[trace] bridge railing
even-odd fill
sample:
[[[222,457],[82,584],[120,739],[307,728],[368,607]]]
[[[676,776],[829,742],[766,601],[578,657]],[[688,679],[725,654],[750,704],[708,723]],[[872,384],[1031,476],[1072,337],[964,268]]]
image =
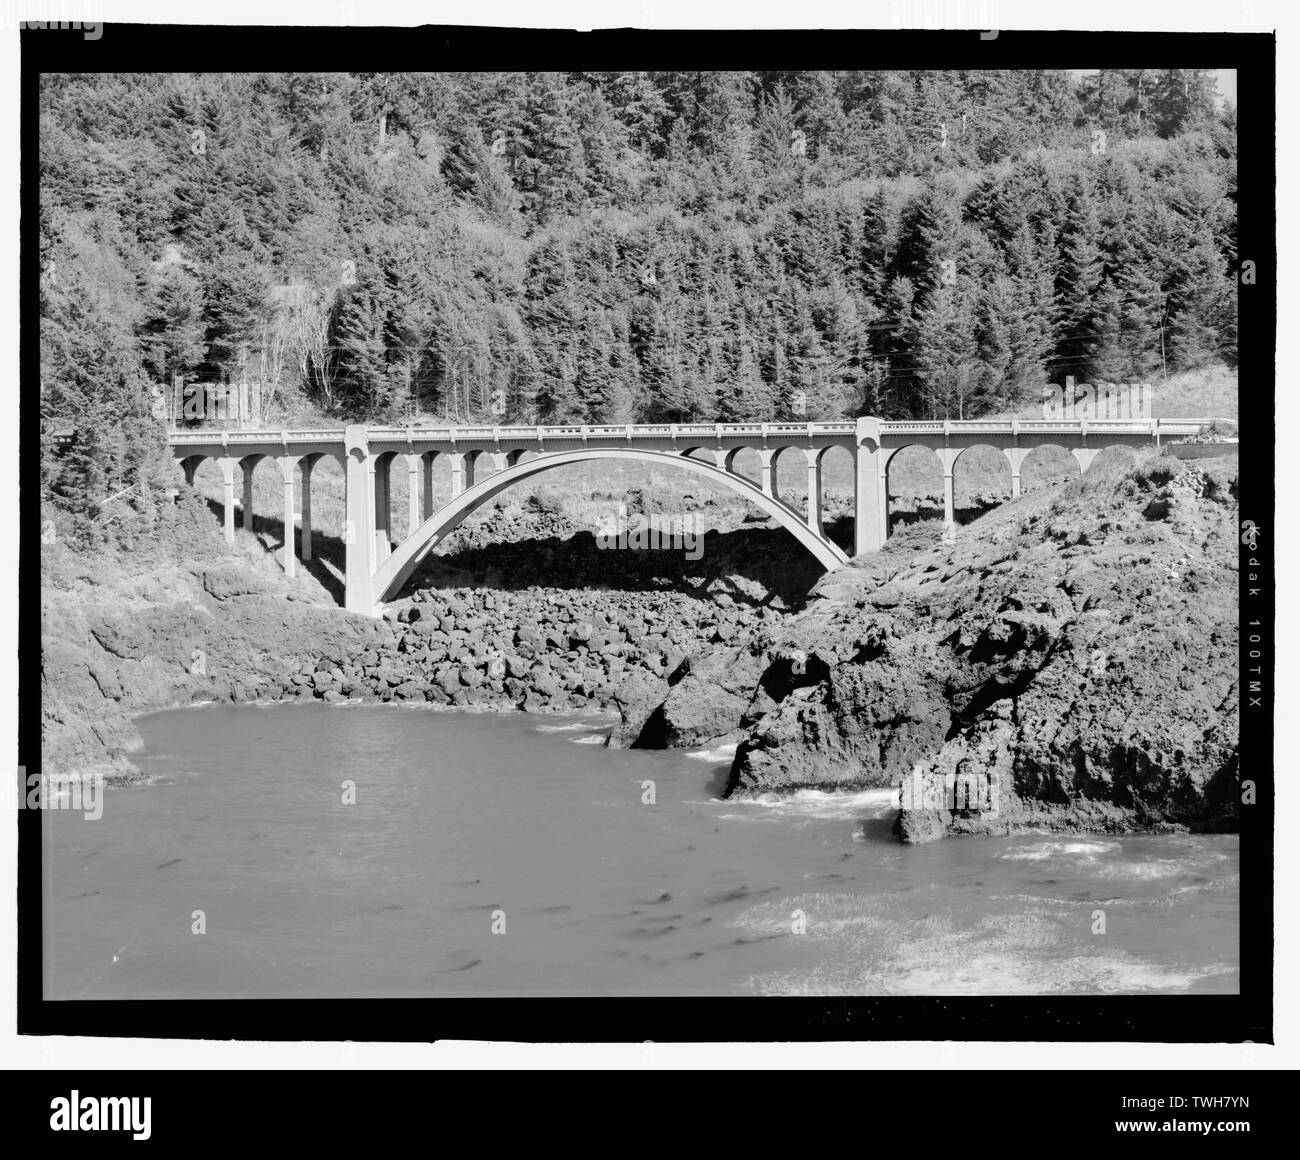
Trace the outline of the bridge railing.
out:
[[[1101,434],[1190,434],[1215,421],[1208,419],[1043,419],[1018,419],[1012,420],[906,421],[888,421],[881,424],[882,435],[935,435],[945,433],[963,435],[984,433],[1009,434],[1078,434],[1082,432]]]
[[[851,436],[857,430],[853,422],[825,421],[821,422],[642,424],[588,424],[505,426],[392,426],[367,428],[367,438],[375,442],[442,443],[502,441],[546,444],[546,440],[716,439]],[[1031,434],[1133,434],[1188,435],[1221,420],[1194,418],[1141,420],[1108,419],[1068,420],[1061,419],[890,421],[879,424],[882,435],[912,435]],[[221,443],[226,446],[264,444],[342,442],[346,436],[343,428],[266,430],[208,429],[172,431],[168,436],[173,447]]]
[[[272,442],[281,442],[285,439],[316,442],[341,442],[344,438],[344,429],[283,430],[265,429],[261,430],[213,429],[169,432],[168,438],[171,445],[202,445],[216,443],[237,444],[252,444]]]

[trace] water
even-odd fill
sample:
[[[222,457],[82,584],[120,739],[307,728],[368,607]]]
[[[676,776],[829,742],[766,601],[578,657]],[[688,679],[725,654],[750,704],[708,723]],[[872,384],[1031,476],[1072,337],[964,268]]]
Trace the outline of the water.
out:
[[[439,712],[406,706],[201,707],[152,715],[139,722],[148,750],[137,760],[152,782],[108,791],[99,821],[65,810],[45,813],[46,993],[52,998],[505,995],[1235,993],[1238,987],[1238,839],[1234,836],[1094,837],[1038,833],[903,847],[890,834],[896,794],[886,790],[741,802],[717,800],[729,755],[605,751],[599,719]]]

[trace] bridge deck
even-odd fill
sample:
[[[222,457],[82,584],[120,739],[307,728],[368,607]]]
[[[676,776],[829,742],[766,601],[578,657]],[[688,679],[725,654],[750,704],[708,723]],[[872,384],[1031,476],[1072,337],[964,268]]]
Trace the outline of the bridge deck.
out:
[[[739,442],[756,438],[764,443],[792,440],[814,445],[853,439],[856,423],[850,422],[591,425],[409,426],[366,427],[367,439],[373,443],[446,448],[477,444],[569,442],[669,442],[676,445],[698,441]],[[1022,435],[1039,440],[1046,435],[1175,437],[1194,434],[1215,419],[1159,419],[1141,420],[1001,420],[883,421],[878,425],[882,439],[892,442],[900,437],[965,438],[982,435],[1013,439]],[[240,450],[256,444],[285,449],[309,444],[344,443],[345,429],[209,429],[176,430],[168,434],[173,449],[219,445]]]

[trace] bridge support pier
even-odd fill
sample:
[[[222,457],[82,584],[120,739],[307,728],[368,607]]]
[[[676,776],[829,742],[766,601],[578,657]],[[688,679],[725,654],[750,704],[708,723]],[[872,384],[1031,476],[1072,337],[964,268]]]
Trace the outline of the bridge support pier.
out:
[[[806,450],[807,464],[807,493],[808,497],[807,520],[809,528],[819,535],[823,534],[821,515],[822,493],[822,478],[821,451],[810,447]]]
[[[376,563],[380,563],[387,558],[391,551],[391,464],[395,453],[389,452],[371,458],[375,512],[373,527],[374,531],[374,558]]]
[[[416,530],[421,522],[421,469],[423,456],[419,454],[408,454],[406,456],[408,476],[408,523],[407,532],[408,536]]]
[[[456,498],[463,494],[466,486],[465,481],[465,456],[463,452],[453,451],[448,454],[450,462],[451,480],[451,498]]]
[[[235,537],[235,472],[238,462],[233,458],[223,457],[218,459],[223,478],[223,534],[227,543],[233,544]]]
[[[1013,439],[1012,446],[1003,449],[1011,470],[1011,499],[1017,499],[1021,493],[1021,469],[1025,452],[1019,445],[1017,423],[1013,420]]]
[[[284,509],[283,568],[286,575],[292,578],[296,573],[296,560],[294,494],[294,477],[297,466],[296,457],[283,457],[279,461],[282,474],[284,494]]]
[[[374,544],[373,517],[374,513],[372,465],[365,426],[358,425],[345,428],[346,519],[344,529],[345,559],[345,607],[350,611],[370,616],[374,614],[372,590],[374,567],[373,560]]]
[[[243,475],[243,501],[241,517],[241,526],[246,530],[253,531],[254,491],[253,493],[254,473],[258,458],[251,457],[240,461]]]
[[[944,510],[944,524],[947,531],[955,527],[954,465],[963,448],[946,447],[935,448],[935,452],[939,456],[943,472]]]
[[[1080,474],[1087,471],[1096,457],[1100,453],[1100,448],[1077,447],[1070,450],[1079,466]]]
[[[879,420],[860,418],[856,421],[854,452],[854,509],[855,515],[854,554],[879,551],[886,537],[884,483],[884,457],[879,446]]]
[[[422,491],[422,513],[421,522],[428,519],[434,512],[433,487],[433,464],[438,452],[426,452],[421,456],[422,468]]]
[[[761,489],[766,495],[779,500],[777,470],[780,450],[759,449],[761,475],[760,480]]]
[[[315,460],[310,457],[305,457],[300,461],[301,471],[301,559],[308,563],[312,558],[311,492],[311,475]]]

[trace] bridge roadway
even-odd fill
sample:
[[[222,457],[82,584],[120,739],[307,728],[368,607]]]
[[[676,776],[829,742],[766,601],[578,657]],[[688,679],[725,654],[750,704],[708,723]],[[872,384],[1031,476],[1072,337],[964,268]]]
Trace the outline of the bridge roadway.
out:
[[[954,521],[953,469],[964,450],[981,444],[999,449],[1010,463],[1012,499],[1020,494],[1021,463],[1034,448],[1051,444],[1067,449],[1084,472],[1105,447],[1159,445],[1162,439],[1195,434],[1208,419],[892,421],[861,417],[855,421],[795,423],[404,427],[351,426],[316,430],[186,430],[169,434],[171,449],[191,485],[202,462],[214,458],[223,475],[225,537],[235,539],[236,478],[242,476],[242,522],[253,526],[253,470],[263,458],[276,460],[284,486],[285,570],[293,575],[298,553],[305,562],[312,557],[311,481],[313,468],[325,455],[336,457],[345,472],[346,516],[341,533],[345,546],[345,607],[361,614],[378,615],[418,565],[467,515],[516,482],[562,465],[606,459],[675,466],[734,489],[791,532],[829,570],[847,562],[848,556],[824,534],[822,523],[822,460],[831,447],[846,448],[854,462],[854,554],[877,550],[887,538],[888,470],[893,456],[908,445],[932,448],[942,463],[946,522]],[[805,515],[783,501],[777,492],[776,459],[783,451],[798,449],[806,457],[809,504]],[[390,487],[392,464],[402,455],[409,475],[409,535],[401,544],[393,544]],[[448,458],[451,471],[450,496],[434,502],[432,464],[439,454]],[[753,480],[735,470],[736,456],[745,449],[758,452],[760,477]],[[300,488],[301,530],[297,554],[290,539],[295,523],[295,487]],[[494,473],[478,481],[477,466],[486,461]]]

